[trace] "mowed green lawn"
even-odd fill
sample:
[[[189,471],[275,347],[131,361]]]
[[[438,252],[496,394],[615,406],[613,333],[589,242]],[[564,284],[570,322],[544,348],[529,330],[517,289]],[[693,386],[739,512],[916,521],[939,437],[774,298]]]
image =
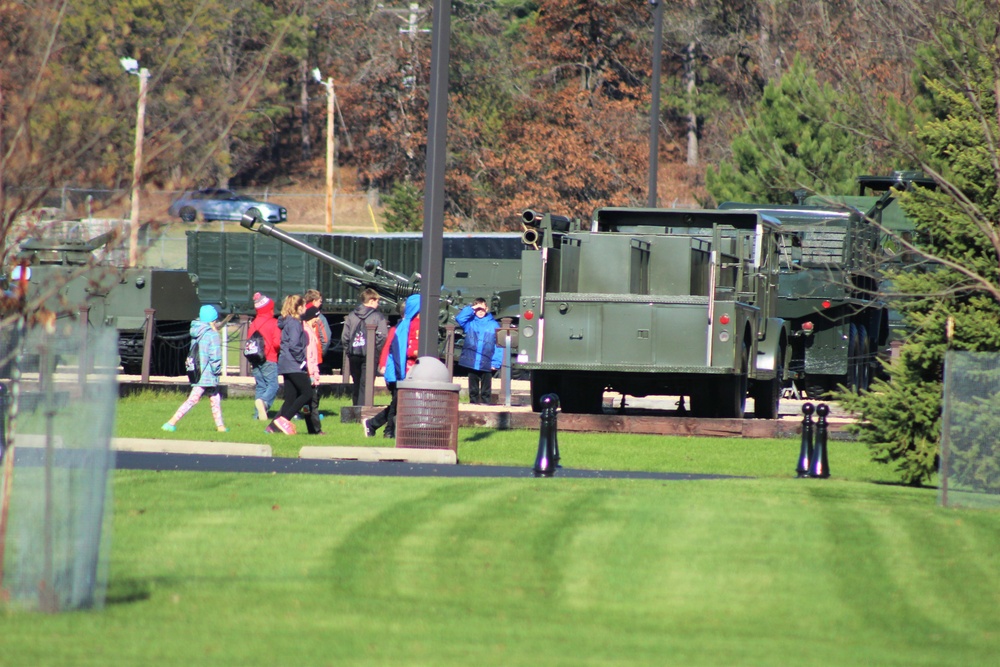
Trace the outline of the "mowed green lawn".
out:
[[[940,509],[934,489],[912,489],[884,483],[886,471],[869,463],[862,445],[831,442],[831,480],[794,480],[795,441],[696,440],[560,433],[560,444],[567,467],[621,467],[749,474],[755,479],[665,481],[403,478],[117,471],[109,598],[105,610],[47,616],[4,611],[0,628],[0,665],[993,665],[1000,647],[1000,512]],[[538,434],[463,429],[459,458],[531,466]],[[346,436],[360,427],[327,418],[324,428]],[[121,406],[120,430],[142,406]]]

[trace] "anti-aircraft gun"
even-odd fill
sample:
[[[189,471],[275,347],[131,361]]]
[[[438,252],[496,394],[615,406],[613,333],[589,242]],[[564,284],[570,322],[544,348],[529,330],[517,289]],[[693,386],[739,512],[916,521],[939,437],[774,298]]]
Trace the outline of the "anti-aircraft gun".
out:
[[[150,268],[123,268],[123,258],[119,261],[106,246],[118,236],[114,229],[89,238],[88,225],[80,220],[54,224],[42,238],[32,238],[21,243],[16,258],[26,267],[28,300],[38,299],[41,307],[55,313],[58,320],[87,318],[87,326],[95,329],[107,327],[117,329],[119,357],[125,373],[140,374],[146,339],[147,312],[153,319],[153,338],[150,344],[150,374],[174,376],[184,374],[183,362],[187,352],[190,322],[197,317],[199,305],[195,279],[185,271]]]
[[[775,316],[778,222],[757,212],[628,208],[598,208],[588,229],[567,217],[524,212],[526,242],[536,249],[523,252],[520,329],[517,366],[531,372],[532,407],[539,411],[541,397],[550,392],[558,394],[564,412],[601,413],[605,389],[633,396],[661,395],[689,397],[693,416],[743,418],[748,391],[754,400],[756,417],[776,418],[787,348],[787,325]]]
[[[508,259],[448,258],[445,262],[438,319],[442,326],[454,322],[455,315],[475,298],[484,297],[497,317],[513,317],[517,315],[520,278],[520,261]],[[338,279],[355,288],[370,288],[379,293],[386,305],[393,306],[388,314],[393,315],[397,312],[396,307],[412,294],[419,293],[421,278],[418,273],[406,276],[385,268],[379,259],[369,258],[360,264],[349,261],[281,230],[255,217],[244,215],[240,224],[245,228],[281,242],[317,259],[334,270]]]

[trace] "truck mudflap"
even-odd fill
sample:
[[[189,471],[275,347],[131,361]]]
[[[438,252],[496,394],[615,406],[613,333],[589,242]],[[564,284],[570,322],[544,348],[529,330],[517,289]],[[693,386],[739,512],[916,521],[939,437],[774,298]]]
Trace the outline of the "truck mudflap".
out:
[[[787,377],[786,367],[790,357],[787,348],[791,334],[790,323],[780,318],[768,318],[765,337],[757,341],[757,354],[753,371],[753,380],[769,380],[777,376]]]

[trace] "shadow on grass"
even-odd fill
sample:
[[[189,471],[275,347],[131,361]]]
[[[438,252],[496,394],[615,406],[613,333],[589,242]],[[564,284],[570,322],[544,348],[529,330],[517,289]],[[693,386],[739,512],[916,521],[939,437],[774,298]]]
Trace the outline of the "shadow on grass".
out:
[[[109,583],[108,590],[106,594],[106,605],[121,604],[126,604],[148,600],[151,596],[153,586],[151,580],[139,579],[125,579],[121,580],[114,580]]]

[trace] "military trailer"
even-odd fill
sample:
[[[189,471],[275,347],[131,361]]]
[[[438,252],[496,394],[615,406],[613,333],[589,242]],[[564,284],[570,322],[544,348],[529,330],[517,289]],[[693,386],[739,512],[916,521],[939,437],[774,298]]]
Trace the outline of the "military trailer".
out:
[[[778,315],[791,326],[791,355],[786,378],[811,398],[819,398],[841,385],[854,390],[866,390],[878,367],[877,352],[886,342],[888,335],[888,305],[879,297],[881,249],[880,230],[860,210],[846,205],[836,207],[756,205],[728,202],[719,206],[720,210],[757,210],[780,221],[779,244],[780,259]]]
[[[44,238],[29,239],[21,244],[16,258],[25,264],[29,276],[27,298],[39,300],[42,307],[55,313],[59,321],[78,321],[86,315],[88,326],[95,329],[107,327],[117,330],[120,362],[126,374],[141,374],[146,335],[147,311],[153,322],[153,338],[151,342],[150,373],[154,375],[176,376],[184,374],[184,359],[188,351],[190,322],[197,317],[200,303],[194,278],[185,271],[149,268],[123,268],[124,258],[115,252],[104,253],[105,246],[114,236],[111,231],[86,239],[87,226],[78,220],[51,225]]]
[[[601,413],[606,389],[635,397],[657,395],[689,397],[691,413],[698,417],[743,418],[749,391],[757,418],[777,417],[788,342],[788,327],[776,315],[779,223],[761,212],[623,208],[597,208],[588,228],[566,217],[524,212],[525,242],[533,248],[522,252],[521,307],[517,367],[530,370],[532,406],[538,412],[542,395],[557,393],[564,413]]]

